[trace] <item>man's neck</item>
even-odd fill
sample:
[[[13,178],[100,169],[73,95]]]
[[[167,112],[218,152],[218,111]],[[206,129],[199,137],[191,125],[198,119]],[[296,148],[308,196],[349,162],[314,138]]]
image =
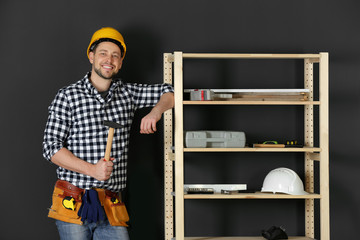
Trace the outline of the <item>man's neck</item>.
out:
[[[105,79],[101,77],[100,77],[94,70],[91,72],[90,81],[95,88],[96,88],[98,92],[103,92],[108,90],[110,86],[112,80],[110,79]]]

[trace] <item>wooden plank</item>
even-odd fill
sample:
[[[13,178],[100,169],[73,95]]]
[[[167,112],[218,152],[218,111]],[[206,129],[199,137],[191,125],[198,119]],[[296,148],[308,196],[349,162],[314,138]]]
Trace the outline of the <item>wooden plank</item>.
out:
[[[254,148],[247,147],[243,148],[183,148],[184,152],[320,152],[321,148],[308,147],[298,148]]]
[[[257,95],[235,95],[230,98],[226,98],[220,97],[215,96],[214,99],[216,101],[307,101],[307,96],[305,95]]]
[[[320,105],[320,101],[183,101],[184,106],[185,105]]]
[[[329,118],[329,108],[328,104],[329,100],[329,58],[328,53],[320,53],[319,74],[320,83],[319,96],[320,100],[322,103],[319,108],[319,128],[320,146],[322,150],[320,157],[320,193],[323,197],[320,201],[320,235],[321,239],[330,240],[330,221],[329,190]]]
[[[205,58],[218,59],[233,59],[231,58],[240,59],[308,59],[315,59],[315,60],[320,58],[320,54],[240,54],[232,53],[234,54],[218,53],[183,53],[183,57],[186,58]]]
[[[266,239],[261,236],[245,236],[243,237],[186,237],[185,240],[263,240]],[[313,238],[298,236],[289,236],[288,239],[291,240],[314,240]]]
[[[165,240],[171,240],[174,235],[174,231],[173,227],[174,225],[173,202],[173,198],[172,194],[173,190],[173,154],[171,148],[173,145],[173,139],[172,113],[172,109],[165,111],[163,118],[164,124],[164,214],[165,236]],[[163,56],[163,79],[164,83],[172,84],[172,62],[168,60],[173,55],[169,53],[165,53]]]
[[[224,194],[184,194],[184,199],[321,199],[321,197],[319,194],[297,195],[280,194],[264,193],[258,192],[260,193],[255,193],[251,194],[249,193],[229,194],[230,195]]]
[[[216,93],[233,93],[252,94],[266,93],[279,94],[293,94],[306,93],[311,92],[307,89],[208,89]],[[184,93],[190,93],[191,91],[200,90],[198,89],[184,89]]]
[[[305,145],[313,147],[314,145],[314,122],[313,105],[306,105],[304,108],[304,135]],[[314,238],[314,199],[306,199],[305,202],[305,236]],[[304,155],[304,162],[305,178],[304,185],[305,191],[314,192],[314,163],[310,157],[311,152]],[[313,90],[314,90],[313,83],[313,61],[310,61],[310,59],[304,59],[304,87],[310,91],[308,95],[310,101],[314,101],[314,97]]]
[[[174,83],[175,113],[175,235],[177,240],[184,240],[184,186],[184,167],[183,160],[184,162],[183,143],[183,105],[182,107],[183,99],[183,61],[182,52],[174,52]]]

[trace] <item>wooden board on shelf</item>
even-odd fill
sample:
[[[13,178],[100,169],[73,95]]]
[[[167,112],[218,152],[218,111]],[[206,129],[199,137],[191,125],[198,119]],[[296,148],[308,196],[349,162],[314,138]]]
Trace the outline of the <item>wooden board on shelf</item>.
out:
[[[233,58],[244,59],[313,59],[314,62],[319,61],[320,55],[321,54],[263,54],[259,53],[255,54],[227,53],[184,53],[182,54],[183,58],[205,58],[222,59],[220,58],[229,59]]]
[[[251,237],[253,236],[249,236],[245,237],[185,237],[185,240],[263,240],[266,239],[261,236],[257,236]],[[315,239],[307,237],[299,236],[289,236],[288,239],[291,240],[313,240]]]
[[[214,99],[212,100],[225,101],[305,101],[309,100],[309,93],[308,89],[236,89],[238,90],[233,90],[229,93],[225,90],[224,90],[226,94],[222,94],[220,89],[218,94],[215,90]]]
[[[322,150],[319,148],[313,147],[293,148],[254,148],[246,147],[244,148],[184,148],[184,152],[319,152]]]
[[[237,101],[232,100],[230,101],[183,101],[184,106],[185,105],[320,105],[320,101],[273,101],[275,100],[269,101],[253,101],[255,100]]]
[[[247,95],[235,94],[230,98],[214,97],[215,102],[216,101],[307,101],[308,97],[305,95]]]
[[[184,199],[319,199],[322,197],[318,194],[299,195],[277,194],[257,192],[255,193],[246,193],[232,194],[226,195],[228,194],[186,194],[184,195]]]

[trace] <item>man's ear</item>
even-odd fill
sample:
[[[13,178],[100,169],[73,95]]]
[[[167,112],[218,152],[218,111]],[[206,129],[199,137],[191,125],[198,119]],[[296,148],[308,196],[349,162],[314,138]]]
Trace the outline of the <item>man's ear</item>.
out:
[[[89,60],[92,65],[94,61],[94,54],[91,50],[91,52],[89,52]]]
[[[121,69],[123,62],[123,58],[122,60],[121,58],[120,63],[119,69]]]

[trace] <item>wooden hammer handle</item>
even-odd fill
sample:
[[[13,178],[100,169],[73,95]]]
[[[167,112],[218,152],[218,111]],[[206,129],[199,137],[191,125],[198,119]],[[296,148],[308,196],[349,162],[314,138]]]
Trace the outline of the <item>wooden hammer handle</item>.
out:
[[[110,160],[110,156],[112,144],[114,133],[114,128],[109,128],[107,142],[105,154],[105,158],[104,156],[105,161],[109,161]]]

